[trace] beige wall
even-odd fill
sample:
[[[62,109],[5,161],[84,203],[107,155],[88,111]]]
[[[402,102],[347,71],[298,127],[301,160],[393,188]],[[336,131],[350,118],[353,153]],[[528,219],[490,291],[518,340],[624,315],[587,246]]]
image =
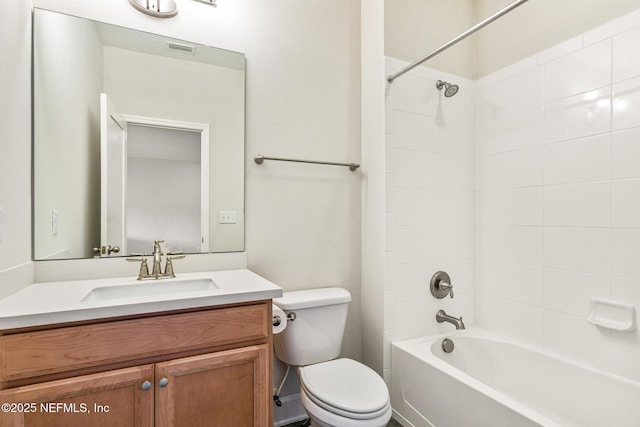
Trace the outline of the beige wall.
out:
[[[384,41],[385,55],[412,62],[422,57],[450,40],[467,29],[474,24],[474,9],[472,0],[385,0],[384,21]],[[469,78],[473,78],[475,74],[474,63],[474,46],[469,39],[461,42],[452,48],[428,61],[430,67],[438,69]]]
[[[530,0],[476,34],[476,68],[477,78],[482,77],[495,71],[539,52],[640,7],[640,3],[636,0]],[[510,4],[512,0],[476,0],[476,15],[481,19]]]
[[[469,78],[479,78],[550,47],[639,7],[638,0],[531,0],[424,64],[430,67]],[[452,39],[478,22],[513,2],[513,0],[385,0],[385,55],[412,62]]]

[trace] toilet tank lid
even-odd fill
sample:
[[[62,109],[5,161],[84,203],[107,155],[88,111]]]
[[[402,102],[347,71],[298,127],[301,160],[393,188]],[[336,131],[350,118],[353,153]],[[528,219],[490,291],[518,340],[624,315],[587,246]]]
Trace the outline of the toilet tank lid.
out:
[[[346,289],[337,287],[329,287],[327,288],[320,288],[303,290],[297,291],[283,292],[283,296],[278,298],[273,299],[273,303],[280,308],[284,310],[291,310],[347,303],[351,301],[351,294]]]

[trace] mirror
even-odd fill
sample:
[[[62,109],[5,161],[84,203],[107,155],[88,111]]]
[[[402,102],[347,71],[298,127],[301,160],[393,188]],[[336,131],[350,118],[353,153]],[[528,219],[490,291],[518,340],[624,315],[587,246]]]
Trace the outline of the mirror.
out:
[[[244,54],[34,8],[33,49],[33,256],[38,260],[123,256],[153,251],[153,239],[165,239],[165,250],[190,253],[244,251],[244,140],[245,58]]]

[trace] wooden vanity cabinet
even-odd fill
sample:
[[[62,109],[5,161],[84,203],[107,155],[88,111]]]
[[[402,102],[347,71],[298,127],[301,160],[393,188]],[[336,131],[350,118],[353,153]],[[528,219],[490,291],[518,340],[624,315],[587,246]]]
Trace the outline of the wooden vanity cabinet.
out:
[[[207,426],[262,427],[272,426],[271,399],[271,301],[262,301],[257,303],[196,311],[127,319],[0,335],[0,402],[3,406],[0,415],[0,426],[121,427]]]
[[[99,427],[132,426],[154,427],[154,395],[153,388],[145,391],[142,387],[143,383],[153,378],[153,365],[135,367],[122,369],[9,389],[0,392],[0,400],[3,406],[0,416],[0,426],[51,427],[84,426]]]
[[[270,374],[266,371],[267,359],[271,350],[264,345],[260,345],[164,362],[156,365],[156,384],[166,378],[167,385],[156,390],[155,420],[158,427],[179,426],[260,426],[273,425],[267,415],[271,409]],[[258,396],[255,390],[264,390]]]

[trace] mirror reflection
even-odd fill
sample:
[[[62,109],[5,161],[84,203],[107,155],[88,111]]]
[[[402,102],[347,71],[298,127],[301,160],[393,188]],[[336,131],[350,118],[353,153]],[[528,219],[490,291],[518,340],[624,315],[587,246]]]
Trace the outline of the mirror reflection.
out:
[[[244,251],[244,100],[245,58],[243,54],[34,8],[33,72],[34,186],[33,202],[34,260],[124,256],[133,253],[150,253],[155,239],[165,240],[167,250],[191,253]]]

